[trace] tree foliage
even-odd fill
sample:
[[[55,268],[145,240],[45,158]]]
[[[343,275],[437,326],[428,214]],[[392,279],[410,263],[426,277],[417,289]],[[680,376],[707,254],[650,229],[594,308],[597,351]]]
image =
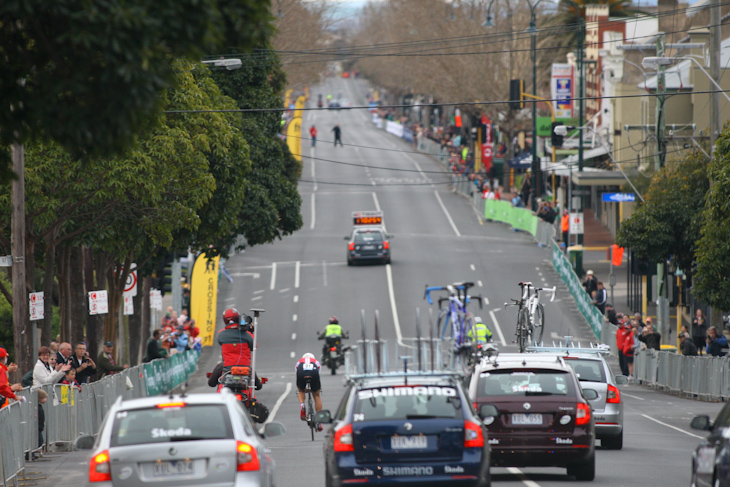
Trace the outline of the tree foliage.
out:
[[[622,223],[616,239],[617,244],[629,248],[640,258],[647,258],[653,262],[662,262],[672,258],[679,268],[690,274],[696,249],[696,241],[700,234],[702,219],[698,217],[701,213],[705,203],[705,195],[709,187],[709,183],[706,160],[701,153],[695,152],[680,162],[666,166],[653,178],[645,198],[645,203],[629,218]]]

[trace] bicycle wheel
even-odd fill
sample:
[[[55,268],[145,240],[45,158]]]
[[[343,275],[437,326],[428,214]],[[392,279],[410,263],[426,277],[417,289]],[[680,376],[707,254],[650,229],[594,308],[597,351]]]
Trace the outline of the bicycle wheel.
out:
[[[526,308],[522,308],[518,314],[517,331],[517,339],[518,349],[520,353],[524,352],[529,344],[530,336],[531,334],[529,330],[530,326],[529,319],[529,310]]]
[[[314,419],[314,408],[313,404],[312,391],[308,392],[307,405],[307,409],[308,423],[310,428],[312,441],[314,441],[314,434],[316,426]]]
[[[451,325],[451,316],[449,308],[445,307],[439,311],[437,319],[436,329],[437,333],[437,338],[445,339],[446,338],[453,338],[453,328]]]
[[[538,303],[535,313],[534,324],[533,322],[534,327],[533,336],[535,342],[538,346],[542,343],[544,328],[544,308],[542,304]]]

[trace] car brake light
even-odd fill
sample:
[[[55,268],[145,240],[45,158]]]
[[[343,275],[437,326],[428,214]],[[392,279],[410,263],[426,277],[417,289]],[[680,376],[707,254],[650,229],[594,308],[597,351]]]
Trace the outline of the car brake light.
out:
[[[157,404],[157,407],[161,409],[170,408],[175,408],[184,407],[187,403],[180,401],[176,402],[163,403]]]
[[[620,393],[618,389],[614,386],[609,384],[608,386],[607,395],[607,403],[620,403]]]
[[[389,243],[388,241],[384,241],[383,244],[383,248],[385,249],[389,249]]]
[[[334,452],[341,452],[354,451],[353,434],[353,429],[351,424],[346,424],[335,432],[334,445]]]
[[[89,472],[89,482],[95,482],[110,481],[112,480],[111,476],[109,458],[109,450],[104,450],[104,451],[92,457],[90,461]]]
[[[478,410],[478,406],[477,402],[473,402],[473,407],[474,411],[477,411]]]
[[[350,242],[348,246],[348,248],[350,251],[355,250],[355,246],[354,242]]]
[[[330,351],[334,351],[332,352],[336,351],[336,347],[332,347],[331,346]]]
[[[240,394],[236,394],[236,397],[238,401],[243,401],[243,396]]]
[[[578,403],[576,411],[576,425],[584,425],[590,423],[591,415],[590,406],[586,404],[582,403]]]
[[[465,427],[464,448],[480,448],[484,446],[484,437],[482,433],[481,427],[477,424],[470,421],[464,421]]]
[[[260,465],[258,455],[256,448],[244,442],[237,441],[237,471],[257,471],[260,469]]]

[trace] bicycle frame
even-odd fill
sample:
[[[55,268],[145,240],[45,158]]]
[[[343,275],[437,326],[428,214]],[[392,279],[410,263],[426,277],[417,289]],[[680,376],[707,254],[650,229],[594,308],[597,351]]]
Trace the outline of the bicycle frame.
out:
[[[448,322],[451,324],[456,346],[462,346],[465,340],[464,338],[467,334],[464,328],[464,318],[467,313],[467,306],[472,298],[467,293],[469,288],[475,284],[469,282],[463,283],[455,283],[451,285],[430,287],[426,286],[424,297],[430,304],[434,304],[430,294],[431,291],[447,291],[450,296],[443,298],[439,298],[438,302],[440,308],[443,301],[449,300],[449,311],[447,312]],[[446,325],[441,332],[441,338],[444,338],[446,330]],[[482,307],[482,296],[475,296]]]
[[[550,302],[554,302],[553,301],[555,297],[556,287],[548,288],[540,288],[532,286],[530,282],[525,289],[525,293],[528,294],[529,292],[529,287],[533,287],[533,294],[527,298],[527,307],[529,311],[530,319],[533,326],[537,325],[535,322],[537,309],[540,302],[540,292],[543,291],[552,292]],[[526,298],[523,296],[523,300]]]

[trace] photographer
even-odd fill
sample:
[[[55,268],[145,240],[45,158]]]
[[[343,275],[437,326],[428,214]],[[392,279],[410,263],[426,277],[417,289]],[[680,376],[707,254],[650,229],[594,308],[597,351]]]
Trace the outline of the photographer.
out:
[[[706,346],[706,354],[717,357],[721,357],[726,355],[728,347],[728,342],[726,337],[718,332],[717,327],[711,326],[707,329]]]
[[[75,352],[71,357],[71,365],[76,371],[76,381],[81,384],[91,382],[90,378],[96,373],[96,365],[90,357],[85,343],[79,342],[75,348]]]
[[[644,329],[638,337],[638,339],[646,344],[647,348],[657,350],[659,351],[661,348],[661,334],[653,330],[653,326],[648,319],[647,323]],[[638,328],[638,322],[637,325]]]

